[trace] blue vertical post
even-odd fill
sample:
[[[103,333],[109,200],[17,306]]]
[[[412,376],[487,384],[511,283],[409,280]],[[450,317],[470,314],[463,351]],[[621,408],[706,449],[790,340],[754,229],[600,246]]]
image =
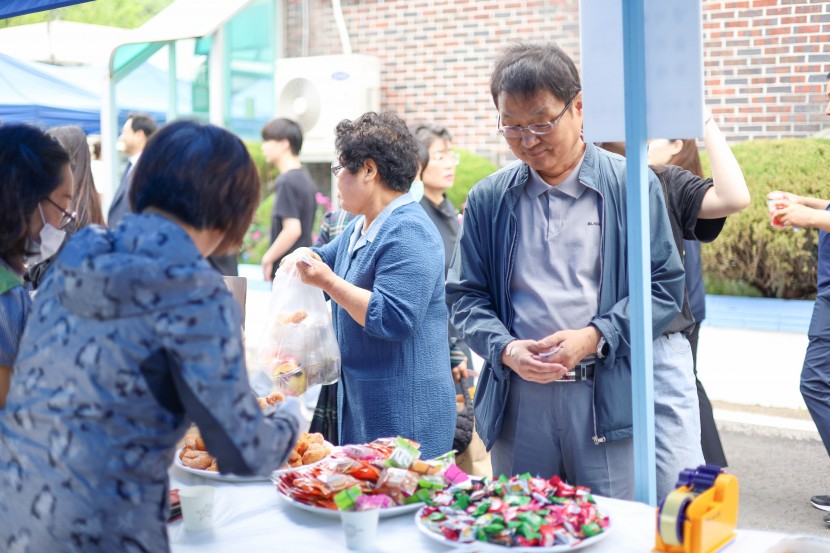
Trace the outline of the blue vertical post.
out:
[[[656,502],[652,343],[652,330],[649,205],[648,190],[645,59],[644,0],[622,0],[623,18],[625,117],[627,174],[627,218],[631,331],[632,394],[634,437],[635,499],[654,506]]]

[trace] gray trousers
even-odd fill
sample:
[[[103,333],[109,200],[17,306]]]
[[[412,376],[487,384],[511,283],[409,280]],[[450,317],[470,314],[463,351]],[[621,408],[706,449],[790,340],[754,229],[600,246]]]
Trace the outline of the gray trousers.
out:
[[[491,451],[491,459],[494,477],[500,474],[513,475],[528,472],[535,476],[548,478],[555,474],[570,484],[588,486],[595,494],[622,499],[634,499],[633,442],[631,438],[595,445],[592,439],[594,435],[593,394],[593,381],[540,384],[525,381],[515,373],[511,373],[510,389],[501,432]]]

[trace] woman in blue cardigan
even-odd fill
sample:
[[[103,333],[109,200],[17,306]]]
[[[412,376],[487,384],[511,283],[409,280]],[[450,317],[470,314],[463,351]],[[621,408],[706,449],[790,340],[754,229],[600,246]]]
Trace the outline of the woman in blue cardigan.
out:
[[[331,169],[337,179],[341,208],[358,216],[336,240],[320,249],[299,249],[286,262],[295,263],[304,282],[322,288],[333,300],[333,320],[342,356],[342,376],[338,395],[340,443],[367,443],[379,437],[400,435],[420,442],[423,458],[431,458],[451,449],[455,427],[456,407],[447,343],[447,311],[445,302],[443,243],[434,225],[408,191],[417,173],[417,145],[403,121],[394,114],[378,114],[370,112],[352,121],[344,120],[336,128],[337,163]]]

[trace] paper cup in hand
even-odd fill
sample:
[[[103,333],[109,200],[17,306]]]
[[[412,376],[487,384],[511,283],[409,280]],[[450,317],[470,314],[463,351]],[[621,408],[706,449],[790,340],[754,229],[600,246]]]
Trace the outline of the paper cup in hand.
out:
[[[209,486],[194,486],[182,489],[179,491],[184,525],[187,530],[193,532],[203,531],[212,528],[212,524],[214,503],[214,488]]]
[[[345,536],[348,549],[355,550],[368,550],[373,548],[376,536],[378,523],[379,513],[379,509],[372,509],[363,511],[340,511],[341,522]]]

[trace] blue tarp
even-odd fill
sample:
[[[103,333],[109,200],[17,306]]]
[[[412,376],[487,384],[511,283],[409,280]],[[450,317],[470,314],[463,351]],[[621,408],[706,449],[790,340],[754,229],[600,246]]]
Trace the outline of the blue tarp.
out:
[[[35,12],[59,8],[90,1],[91,0],[4,0],[0,5],[0,19],[8,18]]]
[[[88,133],[100,133],[100,121],[101,97],[104,85],[105,67],[64,67],[20,60],[0,53],[0,120],[7,123],[16,122],[33,124],[44,128],[63,125],[78,125]],[[119,120],[122,124],[131,110],[149,112],[160,123],[165,122],[167,109],[167,77],[165,72],[148,65],[144,64],[117,85],[117,97],[119,109]],[[185,82],[179,82],[179,111],[186,114],[190,111],[190,85]]]

